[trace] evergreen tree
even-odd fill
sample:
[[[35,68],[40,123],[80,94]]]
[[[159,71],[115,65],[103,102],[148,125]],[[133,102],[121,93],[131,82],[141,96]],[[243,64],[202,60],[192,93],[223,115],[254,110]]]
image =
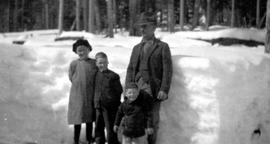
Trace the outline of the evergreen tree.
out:
[[[49,9],[48,0],[44,0],[45,9],[44,7],[45,11],[45,29],[49,29]]]
[[[64,0],[59,0],[59,11],[58,24],[59,34],[61,34],[63,30],[63,24],[64,10]]]
[[[200,0],[195,0],[194,7],[194,11],[192,25],[192,29],[193,29],[197,26],[199,17],[199,10],[200,4]]]
[[[113,8],[112,10],[113,5],[112,0],[108,0],[107,3],[107,12],[108,22],[107,20],[108,26],[108,35],[107,33],[108,37],[113,38],[113,22],[114,24],[113,15]]]
[[[256,11],[256,27],[259,28],[260,14],[260,0],[257,0]]]
[[[89,9],[89,13],[88,24],[88,28],[89,32],[94,33],[95,31],[95,22],[94,24],[95,20],[94,22],[95,18],[95,14],[94,16],[95,8],[95,0],[89,0],[89,7],[88,5]]]
[[[232,7],[231,20],[231,27],[234,27],[235,25],[235,0],[232,0]]]
[[[82,0],[76,0],[76,30],[80,30],[80,10],[81,2],[80,1]]]
[[[265,53],[268,53],[269,55],[270,51],[270,0],[267,0],[267,10],[266,14],[267,12],[266,17],[266,33],[265,48]]]
[[[129,35],[132,36],[139,36],[140,34],[138,27],[137,28],[135,24],[139,17],[140,13],[139,14],[140,6],[140,0],[129,0]]]
[[[95,9],[94,12],[95,10],[95,15],[96,29],[98,33],[101,32],[102,27],[101,24],[101,17],[100,6],[98,2],[96,1],[98,0],[94,0],[94,5]]]
[[[208,30],[210,23],[210,18],[211,4],[211,0],[207,0],[207,7],[206,20],[206,29]]]
[[[175,19],[174,18],[174,0],[168,0],[168,26],[169,32],[174,32]]]
[[[184,0],[180,0],[180,25],[182,31],[184,28]]]

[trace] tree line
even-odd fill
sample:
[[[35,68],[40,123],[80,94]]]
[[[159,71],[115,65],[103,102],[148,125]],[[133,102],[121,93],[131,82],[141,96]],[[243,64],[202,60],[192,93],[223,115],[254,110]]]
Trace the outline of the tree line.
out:
[[[269,11],[267,14],[267,0],[183,0],[101,0],[7,0],[3,1],[0,1],[0,16],[1,20],[0,27],[0,32],[7,32],[33,30],[48,29],[59,29],[60,33],[63,31],[75,30],[79,31],[84,30],[93,33],[102,33],[111,38],[115,32],[123,30],[129,31],[129,35],[136,36],[141,34],[135,24],[142,12],[151,12],[156,13],[158,25],[163,30],[171,32],[182,30],[192,30],[198,26],[200,26],[207,31],[210,25],[222,25],[234,27],[246,27],[267,28],[267,18]]]
[[[238,27],[253,27],[262,28],[265,26],[266,8],[266,0],[192,0],[128,0],[48,0],[7,0],[3,1],[0,1],[0,10],[2,22],[0,29],[1,32],[6,32],[43,29],[53,29],[58,28],[60,16],[63,16],[62,20],[63,20],[62,26],[63,30],[84,30],[95,33],[105,32],[111,32],[107,29],[126,29],[133,35],[138,35],[134,26],[133,26],[141,13],[146,11],[155,12],[157,15],[157,19],[160,26],[169,31],[172,32],[176,30],[176,25],[180,25],[180,29],[184,29],[183,25],[189,25],[191,30],[199,25],[204,26],[206,30],[208,26],[217,24]]]

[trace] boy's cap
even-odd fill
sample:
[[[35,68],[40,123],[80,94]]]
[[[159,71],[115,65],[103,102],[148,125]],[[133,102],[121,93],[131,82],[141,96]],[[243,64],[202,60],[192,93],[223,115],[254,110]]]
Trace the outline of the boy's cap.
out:
[[[136,24],[136,25],[141,26],[142,25],[151,24],[156,25],[157,23],[156,19],[156,15],[154,13],[150,12],[145,12],[141,14],[139,19],[137,23]]]
[[[72,48],[73,52],[75,52],[76,54],[77,47],[82,45],[87,47],[91,52],[92,50],[92,48],[88,41],[84,39],[78,39],[73,45],[73,50]]]
[[[129,82],[131,83],[127,83],[125,87],[126,89],[137,88],[138,88],[137,84],[133,82]]]
[[[106,54],[107,53],[102,52],[98,52],[95,56],[96,60],[98,58],[106,58],[107,59],[108,58]]]

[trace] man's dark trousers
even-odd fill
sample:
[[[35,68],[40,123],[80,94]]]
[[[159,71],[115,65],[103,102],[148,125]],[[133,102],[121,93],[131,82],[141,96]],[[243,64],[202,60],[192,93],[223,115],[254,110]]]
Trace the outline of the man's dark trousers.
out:
[[[153,103],[152,112],[153,128],[154,131],[152,135],[148,135],[147,139],[148,143],[149,144],[156,144],[157,135],[159,127],[160,115],[159,113],[160,107],[161,102],[159,100],[155,100]]]

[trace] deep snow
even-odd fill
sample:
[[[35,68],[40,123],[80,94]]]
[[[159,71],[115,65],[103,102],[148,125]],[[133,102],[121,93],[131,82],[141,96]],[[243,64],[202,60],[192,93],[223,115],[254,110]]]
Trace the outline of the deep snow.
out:
[[[190,37],[207,38],[214,38],[225,35],[229,37],[240,37],[244,39],[250,38],[262,41],[264,32],[260,30],[223,29],[207,32],[179,32],[172,34],[159,31],[155,34],[170,45],[173,57],[173,64],[174,68],[172,85],[168,100],[163,103],[160,111],[161,117],[160,128],[158,140],[159,144],[241,144],[268,144],[270,133],[270,109],[269,105],[270,79],[270,57],[263,54],[264,48],[260,46],[252,48],[237,45],[228,47],[216,45],[212,46],[208,43],[189,39]],[[77,57],[71,50],[72,41],[53,42],[57,31],[15,33],[7,34],[0,39],[1,43],[0,54],[0,118],[0,143],[20,143],[35,142],[39,144],[72,143],[72,128],[67,126],[66,115],[69,89],[70,85],[67,75],[68,64]],[[80,35],[86,35],[94,50],[90,53],[90,57],[101,50],[108,54],[110,63],[109,68],[119,73],[123,84],[126,70],[132,47],[142,39],[138,37],[128,37],[126,33],[115,35],[114,39],[104,38],[100,35],[94,35],[82,32],[76,32]],[[22,35],[30,35],[24,46],[10,45],[11,41]],[[252,132],[257,129],[261,130],[261,135]],[[74,36],[74,32],[65,34]],[[82,133],[81,140],[85,139]]]

